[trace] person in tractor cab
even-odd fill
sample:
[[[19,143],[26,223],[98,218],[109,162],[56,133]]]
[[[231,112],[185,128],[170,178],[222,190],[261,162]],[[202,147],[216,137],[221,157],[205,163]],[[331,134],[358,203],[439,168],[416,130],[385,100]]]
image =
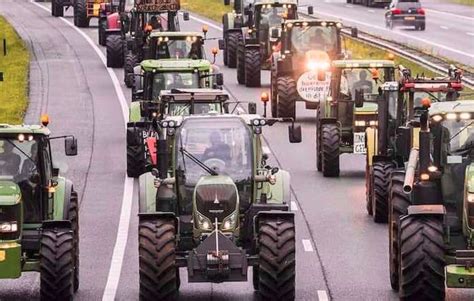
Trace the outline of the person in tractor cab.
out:
[[[0,175],[7,175],[16,176],[19,171],[21,160],[20,156],[13,152],[14,147],[13,143],[7,140],[0,141],[3,145],[0,147],[0,151],[4,150],[0,154]]]
[[[23,196],[25,209],[24,208],[25,216],[25,220],[30,222],[35,221],[37,216],[38,218],[40,209],[38,203],[34,201],[38,199],[40,184],[40,176],[38,172],[37,163],[37,159],[38,147],[36,143],[32,144],[29,156],[22,164],[21,172],[18,178],[18,184],[21,190]]]
[[[166,42],[162,42],[158,45],[157,52],[157,59],[166,59],[170,58],[170,52],[168,46]]]
[[[218,159],[222,160],[227,163],[231,160],[231,154],[230,156],[231,151],[230,146],[223,142],[219,133],[219,132],[215,131],[210,134],[209,140],[211,144],[205,151],[203,155],[203,159],[204,161],[210,159]]]
[[[150,24],[153,30],[162,29],[161,22],[159,21],[157,16],[155,15],[153,15],[150,19],[149,25]]]
[[[365,93],[371,93],[373,89],[373,84],[371,81],[367,80],[367,73],[365,70],[361,70],[359,74],[359,81],[355,82],[353,86],[354,93],[351,94],[354,95],[355,95],[355,91],[359,90],[360,92],[361,90]]]
[[[202,54],[201,45],[199,41],[198,41],[191,43],[191,49],[188,55],[188,58],[194,59],[198,59],[202,57]]]

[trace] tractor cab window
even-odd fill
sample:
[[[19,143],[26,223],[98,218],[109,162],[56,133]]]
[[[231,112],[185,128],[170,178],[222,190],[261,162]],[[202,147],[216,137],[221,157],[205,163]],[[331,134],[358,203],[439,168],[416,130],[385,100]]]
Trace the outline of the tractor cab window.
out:
[[[319,50],[327,52],[330,57],[334,57],[336,55],[338,46],[338,37],[337,28],[334,26],[293,26],[291,33],[291,42],[292,52],[302,54],[312,50]]]
[[[194,103],[191,113],[191,105],[190,101],[185,103],[170,103],[168,106],[169,116],[185,116],[193,114],[197,115],[200,114],[219,113],[219,114],[223,112],[222,105],[219,103]]]
[[[179,150],[183,148],[199,160],[208,167],[215,171],[220,175],[226,175],[233,179],[239,190],[241,202],[249,202],[251,194],[251,181],[253,164],[252,149],[252,137],[249,130],[242,120],[235,118],[219,118],[205,119],[200,118],[196,119],[189,119],[182,125],[178,133],[175,148]],[[177,170],[184,174],[183,179],[177,181],[184,186],[180,190],[185,192],[182,196],[186,200],[191,200],[193,191],[195,186],[201,177],[210,175],[209,173],[178,150],[177,153]]]
[[[257,11],[257,17],[260,21],[260,26],[267,28],[280,27],[282,22],[286,19],[295,19],[296,15],[296,10],[295,6],[291,5],[273,5],[267,4],[269,5],[264,5],[258,6]]]
[[[354,101],[355,99],[356,91],[360,91],[364,93],[364,98],[367,100],[375,101],[376,96],[377,98],[379,88],[381,88],[385,82],[385,70],[382,68],[348,68],[342,70],[341,74],[340,89],[340,99],[346,99]]]
[[[453,154],[460,150],[465,150],[469,148],[474,148],[474,119],[465,119],[455,118],[451,120],[448,119],[443,121],[442,125],[445,130],[449,131],[449,146],[448,153]],[[449,114],[446,116],[450,116]]]
[[[198,59],[203,59],[203,48],[202,41],[196,37],[192,37],[180,39],[175,39],[169,40],[168,38],[160,37],[157,39],[156,54],[155,58],[158,59],[174,58],[179,59],[185,58]]]
[[[152,94],[152,99],[154,100],[158,99],[162,90],[181,89],[188,89],[199,88],[200,82],[199,73],[195,72],[168,72],[164,73],[158,73],[153,77]]]
[[[448,96],[446,92],[427,92],[417,91],[419,92],[414,92],[414,107],[420,107],[423,99],[428,98],[433,102],[442,102],[447,101],[447,96]],[[451,99],[454,100],[456,99]]]

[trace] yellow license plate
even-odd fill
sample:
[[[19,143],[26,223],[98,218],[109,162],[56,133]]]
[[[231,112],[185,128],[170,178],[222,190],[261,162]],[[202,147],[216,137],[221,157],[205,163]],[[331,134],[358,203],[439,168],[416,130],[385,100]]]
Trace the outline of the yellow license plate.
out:
[[[415,17],[405,17],[405,20],[415,20]]]
[[[0,262],[4,261],[6,258],[6,251],[4,250],[0,250]]]

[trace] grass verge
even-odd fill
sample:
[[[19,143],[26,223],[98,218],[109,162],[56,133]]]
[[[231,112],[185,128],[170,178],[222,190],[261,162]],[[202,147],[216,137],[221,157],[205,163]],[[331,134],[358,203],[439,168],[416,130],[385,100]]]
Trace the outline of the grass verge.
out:
[[[469,6],[474,6],[474,0],[448,0],[451,2],[464,5]]]
[[[0,83],[0,123],[18,124],[22,124],[28,101],[28,83],[29,61],[29,54],[28,50],[23,42],[10,24],[6,21],[4,17],[0,16],[0,70],[4,75],[4,81]],[[3,56],[3,38],[6,38],[7,48],[7,55]]]

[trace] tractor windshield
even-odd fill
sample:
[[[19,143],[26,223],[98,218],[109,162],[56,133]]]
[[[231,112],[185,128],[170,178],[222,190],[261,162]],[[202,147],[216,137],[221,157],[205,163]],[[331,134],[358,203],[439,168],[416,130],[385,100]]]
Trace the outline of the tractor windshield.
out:
[[[170,39],[166,37],[159,37],[157,41],[156,52],[155,58],[158,59],[176,58],[177,59],[187,58],[194,59],[202,59],[204,51],[201,39],[197,37],[190,37],[174,38]]]
[[[215,171],[220,175],[226,175],[232,178],[236,184],[241,195],[241,201],[248,201],[251,193],[251,182],[253,162],[252,149],[252,137],[248,128],[240,118],[197,118],[186,120],[177,132],[176,149],[184,149],[207,166]],[[207,176],[209,173],[181,152],[176,152],[177,156],[177,166],[178,174],[184,173],[184,180],[179,181],[184,187],[185,194],[183,195],[186,200],[191,200],[195,185],[202,176]]]
[[[450,137],[448,153],[454,153],[459,150],[463,150],[474,147],[474,119],[466,119],[454,118],[455,114],[452,114],[453,120],[448,118],[452,115],[446,114],[447,118],[442,123],[443,127],[449,131],[449,137]]]
[[[384,82],[394,80],[390,77],[393,72],[384,68],[347,68],[341,70],[341,77],[339,93],[340,93],[339,99],[355,100],[356,91],[363,91],[365,100],[371,100],[375,101],[375,98],[378,94],[378,89],[383,87]]]
[[[164,73],[159,73],[154,76],[153,81],[153,86],[152,99],[158,99],[162,90],[181,89],[188,89],[199,88],[200,82],[199,73],[195,72],[168,72]]]
[[[221,103],[194,103],[192,107],[190,102],[173,102],[168,105],[168,114],[171,116],[185,116],[193,114],[223,113],[223,109]]]
[[[262,5],[257,8],[257,20],[260,20],[260,26],[271,28],[274,27],[280,27],[282,22],[286,19],[295,19],[296,15],[296,7],[293,5],[277,5],[265,4],[267,5]]]
[[[337,52],[338,44],[338,37],[337,28],[334,26],[293,26],[291,33],[291,42],[292,52],[297,53],[303,54],[309,51],[314,50],[320,50],[324,51],[328,53],[330,57],[334,57]]]
[[[421,103],[423,99],[428,98],[433,102],[442,102],[447,101],[448,96],[448,92],[438,92],[420,91],[416,91],[418,92],[414,92],[414,107],[421,107]],[[456,100],[455,94],[451,92],[448,100]]]

